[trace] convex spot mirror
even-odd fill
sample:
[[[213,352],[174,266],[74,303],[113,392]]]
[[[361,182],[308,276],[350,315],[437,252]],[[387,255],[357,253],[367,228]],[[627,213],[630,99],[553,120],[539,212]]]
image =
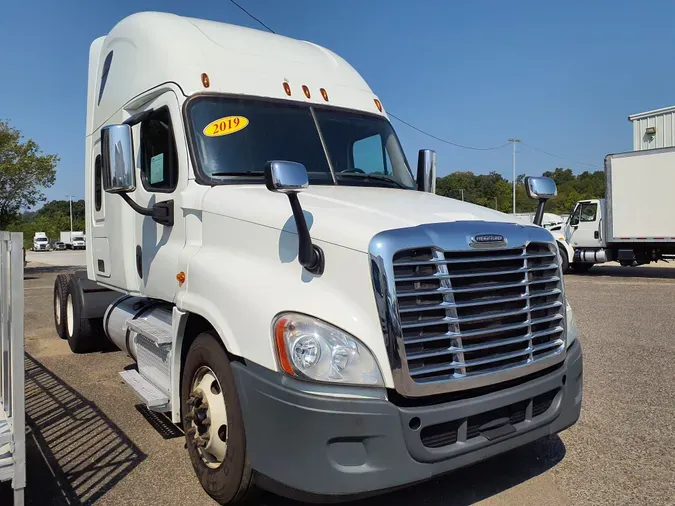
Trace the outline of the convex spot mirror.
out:
[[[285,161],[273,161],[268,163],[265,169],[265,182],[267,187],[270,191],[282,193],[296,193],[308,188],[309,183],[307,171],[303,164],[295,162]]]
[[[135,169],[133,161],[132,135],[131,126],[126,124],[110,125],[102,128],[101,133],[102,175],[103,190],[110,193],[124,193],[133,192],[136,187]]]

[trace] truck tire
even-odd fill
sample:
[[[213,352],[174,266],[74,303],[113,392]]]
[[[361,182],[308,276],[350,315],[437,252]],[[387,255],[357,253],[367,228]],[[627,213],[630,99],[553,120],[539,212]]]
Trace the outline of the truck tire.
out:
[[[53,307],[54,311],[54,322],[58,336],[62,339],[67,339],[66,328],[66,308],[68,284],[71,276],[70,274],[58,274],[55,280],[54,287]]]
[[[77,353],[85,353],[102,350],[105,340],[102,318],[84,318],[82,315],[83,311],[82,302],[83,292],[77,277],[71,276],[67,286],[65,318],[65,331],[69,346],[72,352]]]
[[[245,432],[239,399],[229,358],[214,330],[199,335],[189,348],[183,369],[181,385],[181,400],[183,427],[185,431],[186,445],[195,472],[204,490],[219,504],[241,504],[248,501],[257,494],[253,481],[253,472],[247,457]]]
[[[580,263],[574,262],[571,264],[571,268],[578,273],[585,273],[589,271],[593,266],[595,264],[591,263]]]
[[[568,272],[569,270],[569,260],[566,251],[561,247],[559,247],[560,254],[561,258],[561,269],[563,274]]]

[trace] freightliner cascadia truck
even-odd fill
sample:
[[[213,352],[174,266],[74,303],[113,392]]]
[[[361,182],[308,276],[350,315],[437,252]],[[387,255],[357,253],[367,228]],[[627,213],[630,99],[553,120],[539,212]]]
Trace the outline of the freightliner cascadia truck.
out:
[[[350,499],[425,480],[562,431],[578,421],[582,396],[582,354],[572,310],[567,303],[556,242],[549,231],[489,209],[435,195],[435,152],[420,150],[414,175],[381,102],[358,73],[338,55],[312,43],[227,24],[146,11],[125,18],[90,46],[86,130],[86,271],[58,276],[54,291],[54,324],[74,352],[94,351],[109,340],[134,359],[138,367],[119,373],[150,410],[164,412],[185,431],[186,445],[197,477],[208,494],[221,504],[236,504],[259,488],[302,499]],[[530,178],[527,190],[542,204],[556,193],[551,179]]]

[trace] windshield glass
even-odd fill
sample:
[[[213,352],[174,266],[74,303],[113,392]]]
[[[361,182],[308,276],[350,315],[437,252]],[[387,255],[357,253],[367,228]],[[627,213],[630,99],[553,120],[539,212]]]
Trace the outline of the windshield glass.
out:
[[[46,238],[37,238],[36,241],[39,242],[46,242],[49,240]]]
[[[302,163],[307,168],[310,184],[400,187],[414,189],[415,185],[404,155],[393,129],[387,119],[360,113],[318,108],[312,108],[308,105],[267,101],[263,100],[212,96],[195,99],[189,105],[188,112],[199,169],[210,182],[255,182],[262,183],[262,174],[267,161],[284,160]]]

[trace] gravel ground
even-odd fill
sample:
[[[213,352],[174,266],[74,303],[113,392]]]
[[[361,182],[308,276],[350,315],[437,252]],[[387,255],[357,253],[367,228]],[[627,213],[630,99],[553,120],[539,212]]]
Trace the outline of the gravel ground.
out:
[[[597,266],[587,275],[566,275],[567,292],[579,322],[585,362],[584,397],[580,422],[563,433],[422,485],[354,503],[349,506],[442,506],[460,504],[518,505],[525,504],[626,504],[675,505],[675,339],[675,269],[659,267],[631,268]],[[26,269],[26,336],[27,412],[29,423],[27,505],[96,504],[117,506],[151,504],[173,505],[212,504],[195,479],[181,437],[164,439],[136,407],[137,399],[116,374],[132,363],[121,351],[75,356],[55,333],[51,313],[53,279],[60,268],[31,262]],[[287,506],[297,503],[265,494],[258,503],[262,506]],[[7,504],[2,493],[0,504]]]

